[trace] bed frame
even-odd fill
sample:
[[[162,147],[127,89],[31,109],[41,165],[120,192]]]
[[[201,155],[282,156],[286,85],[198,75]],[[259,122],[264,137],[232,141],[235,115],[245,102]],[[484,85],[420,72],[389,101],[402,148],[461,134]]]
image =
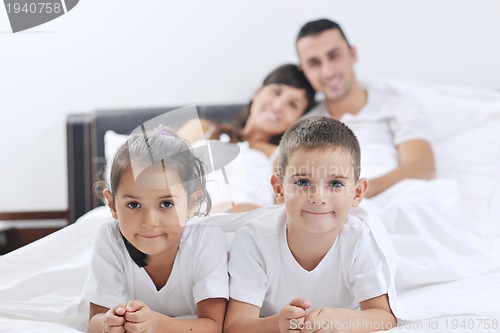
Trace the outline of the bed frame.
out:
[[[107,130],[111,130],[121,134],[127,134],[144,122],[155,117],[180,107],[181,106],[169,107],[128,109],[101,110],[89,113],[69,114],[67,118],[67,157],[68,179],[68,220],[71,224],[82,215],[101,204],[94,194],[92,188],[98,172],[105,167],[104,146],[104,135]],[[211,120],[218,123],[236,118],[241,112],[244,106],[243,104],[225,104],[223,105],[196,105],[199,117]]]

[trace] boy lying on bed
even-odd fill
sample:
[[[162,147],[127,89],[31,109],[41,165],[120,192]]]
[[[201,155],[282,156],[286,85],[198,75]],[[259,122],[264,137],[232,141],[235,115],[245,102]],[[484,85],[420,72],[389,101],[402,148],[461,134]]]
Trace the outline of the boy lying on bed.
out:
[[[272,179],[275,194],[283,204],[272,209],[266,208],[260,216],[254,211],[254,220],[244,225],[237,233],[231,245],[229,266],[230,280],[230,299],[225,321],[225,333],[344,332],[367,332],[389,329],[397,324],[392,307],[395,295],[393,286],[390,242],[384,236],[384,230],[377,220],[368,217],[364,210],[358,207],[368,187],[366,178],[359,178],[360,150],[355,136],[347,126],[329,117],[311,117],[294,124],[284,135],[280,144],[279,174],[274,175]],[[354,310],[358,305],[361,311]]]

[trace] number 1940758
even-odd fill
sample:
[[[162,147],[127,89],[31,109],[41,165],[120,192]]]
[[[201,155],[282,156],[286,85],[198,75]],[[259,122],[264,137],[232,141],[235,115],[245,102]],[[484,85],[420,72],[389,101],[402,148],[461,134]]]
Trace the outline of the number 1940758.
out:
[[[17,14],[21,13],[30,14],[39,14],[43,13],[50,14],[54,13],[57,14],[62,13],[63,9],[60,3],[53,3],[35,2],[30,3],[23,3],[25,4],[17,3],[7,3],[6,5],[7,11],[9,14],[13,13]]]

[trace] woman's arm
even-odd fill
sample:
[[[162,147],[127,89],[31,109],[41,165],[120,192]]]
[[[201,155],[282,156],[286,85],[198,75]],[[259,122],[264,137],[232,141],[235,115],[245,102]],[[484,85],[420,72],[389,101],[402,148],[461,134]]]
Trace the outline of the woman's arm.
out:
[[[431,146],[427,141],[421,140],[410,140],[400,144],[398,147],[399,161],[399,166],[392,171],[382,176],[369,180],[369,187],[364,197],[371,197],[377,195],[398,182],[402,180],[411,178],[418,179],[431,179],[435,177],[435,164],[434,157]]]
[[[204,119],[193,119],[186,122],[177,132],[179,136],[185,139],[190,143],[193,143],[199,140],[206,139],[206,135],[217,125],[211,121]]]

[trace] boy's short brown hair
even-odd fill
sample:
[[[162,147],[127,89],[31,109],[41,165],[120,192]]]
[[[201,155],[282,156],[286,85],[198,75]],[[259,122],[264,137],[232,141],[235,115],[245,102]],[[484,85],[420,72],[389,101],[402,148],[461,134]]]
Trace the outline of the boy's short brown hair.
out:
[[[298,150],[309,150],[320,149],[324,150],[340,148],[351,155],[354,172],[355,181],[359,180],[360,174],[360,148],[359,143],[355,135],[349,127],[343,123],[333,118],[325,116],[311,116],[300,120],[291,126],[284,134],[280,142],[279,149],[279,175],[283,177],[291,155]]]

